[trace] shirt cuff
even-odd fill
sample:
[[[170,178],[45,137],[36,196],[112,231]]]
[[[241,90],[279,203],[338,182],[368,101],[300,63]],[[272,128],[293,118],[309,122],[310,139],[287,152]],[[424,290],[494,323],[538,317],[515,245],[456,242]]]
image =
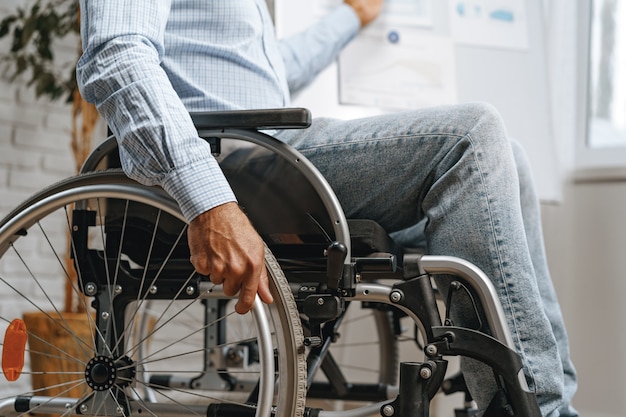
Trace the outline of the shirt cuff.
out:
[[[189,222],[199,215],[213,208],[228,202],[237,202],[236,198],[217,161],[213,158],[196,161],[184,167],[168,173],[161,183],[164,190],[175,199],[179,205],[185,219]]]

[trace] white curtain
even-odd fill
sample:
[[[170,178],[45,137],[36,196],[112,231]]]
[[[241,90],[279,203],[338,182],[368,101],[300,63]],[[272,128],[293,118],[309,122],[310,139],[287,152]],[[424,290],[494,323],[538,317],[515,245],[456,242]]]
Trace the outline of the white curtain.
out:
[[[579,42],[578,17],[578,0],[543,0],[545,15],[545,31],[547,38],[547,58],[551,92],[553,125],[560,167],[564,176],[574,168],[577,133],[576,129],[577,115],[577,102],[581,97],[578,87],[578,76],[582,68],[578,68],[578,46]]]

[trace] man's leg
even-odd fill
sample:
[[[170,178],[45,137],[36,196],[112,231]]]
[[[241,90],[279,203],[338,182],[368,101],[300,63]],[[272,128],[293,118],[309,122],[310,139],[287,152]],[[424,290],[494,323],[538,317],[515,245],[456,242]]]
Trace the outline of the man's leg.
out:
[[[512,146],[516,163],[520,185],[520,197],[522,213],[527,240],[540,294],[542,299],[545,313],[549,320],[558,345],[558,349],[563,369],[564,385],[563,400],[563,408],[559,410],[562,417],[577,416],[577,412],[572,408],[571,403],[577,388],[576,372],[570,356],[568,337],[557,297],[549,271],[544,245],[539,202],[535,189],[531,170],[525,152],[518,142],[512,142]]]
[[[325,175],[336,192],[348,216],[375,219],[390,232],[406,228],[426,217],[425,235],[430,253],[458,256],[476,264],[492,279],[507,317],[531,389],[536,390],[543,415],[550,415],[563,406],[563,380],[557,344],[543,306],[525,232],[520,203],[520,192],[513,153],[501,120],[491,106],[472,104],[350,121],[316,120],[310,130],[283,132],[280,137],[302,151]],[[473,393],[481,407],[486,407],[493,394],[486,383],[471,383]],[[467,311],[454,311],[454,316],[460,325],[468,315]]]

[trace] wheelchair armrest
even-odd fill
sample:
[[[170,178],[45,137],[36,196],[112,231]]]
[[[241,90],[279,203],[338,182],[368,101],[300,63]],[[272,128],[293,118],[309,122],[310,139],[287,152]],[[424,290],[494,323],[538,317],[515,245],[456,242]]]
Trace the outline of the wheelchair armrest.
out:
[[[227,111],[203,112],[190,113],[197,130],[208,129],[235,128],[256,130],[280,128],[281,129],[296,129],[309,127],[311,123],[311,115],[309,110],[304,108],[282,108],[278,109],[241,110]]]

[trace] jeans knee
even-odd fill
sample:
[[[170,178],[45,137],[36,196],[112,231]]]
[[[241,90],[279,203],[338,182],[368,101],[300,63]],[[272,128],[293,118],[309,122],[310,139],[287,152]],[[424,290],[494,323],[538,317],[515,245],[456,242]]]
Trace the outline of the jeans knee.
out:
[[[506,138],[505,125],[502,117],[496,107],[491,104],[483,102],[467,103],[467,110],[471,116],[470,119],[473,120],[474,124],[470,131],[477,129],[487,133],[487,136],[492,136],[495,138]]]
[[[463,136],[471,142],[476,151],[484,152],[493,158],[499,159],[502,157],[513,160],[511,143],[507,135],[505,125],[502,117],[495,107],[488,103],[478,102],[461,105],[456,116],[459,121]]]

